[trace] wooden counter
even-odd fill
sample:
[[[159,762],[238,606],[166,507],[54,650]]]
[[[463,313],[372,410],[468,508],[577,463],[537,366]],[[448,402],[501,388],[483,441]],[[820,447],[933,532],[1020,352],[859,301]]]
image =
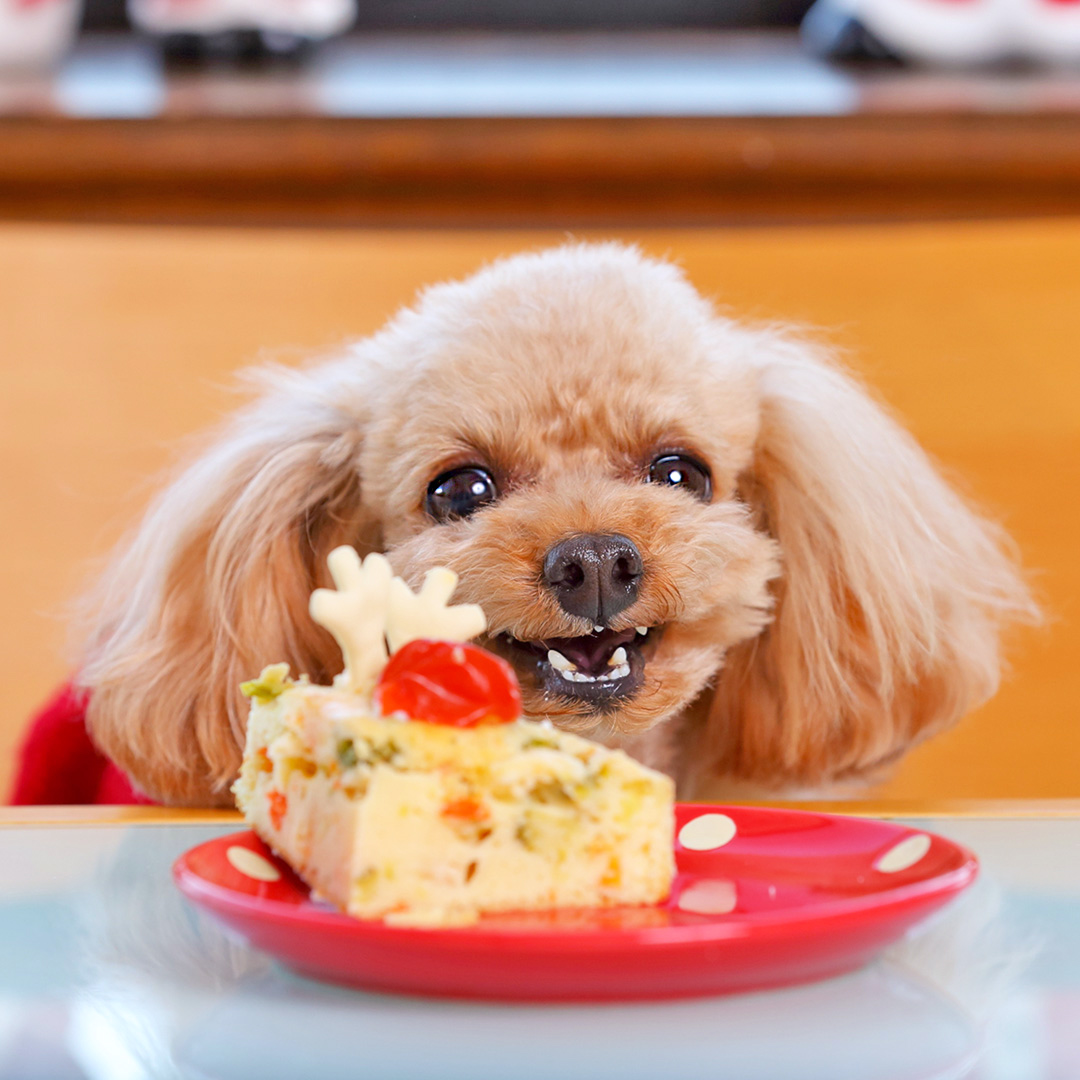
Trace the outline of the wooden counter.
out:
[[[821,813],[845,814],[885,819],[1073,820],[1080,819],[1080,800],[890,800],[869,799],[838,802],[828,801],[789,801],[765,803],[739,803],[743,806],[770,806]],[[0,807],[0,828],[50,828],[129,826],[192,826],[231,825],[238,829],[245,828],[243,816],[237,811],[211,810],[177,810],[160,807],[134,806],[46,806]]]

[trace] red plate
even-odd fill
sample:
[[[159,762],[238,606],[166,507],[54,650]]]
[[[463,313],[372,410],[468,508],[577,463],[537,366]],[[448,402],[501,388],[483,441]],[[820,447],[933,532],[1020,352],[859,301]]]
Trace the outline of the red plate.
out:
[[[790,810],[681,803],[677,808],[677,876],[670,900],[662,906],[556,911],[486,917],[472,927],[448,929],[405,928],[352,919],[310,899],[308,887],[251,832],[232,834],[197,846],[178,859],[172,871],[180,890],[258,947],[299,973],[374,990],[505,1000],[611,1000],[691,996],[787,985],[830,976],[858,968],[973,881],[978,869],[974,855],[945,838],[888,822]]]

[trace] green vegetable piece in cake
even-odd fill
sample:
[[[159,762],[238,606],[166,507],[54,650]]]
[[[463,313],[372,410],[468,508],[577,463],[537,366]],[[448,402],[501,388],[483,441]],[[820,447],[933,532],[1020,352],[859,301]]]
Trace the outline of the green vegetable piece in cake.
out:
[[[278,663],[264,668],[257,679],[248,681],[241,684],[240,689],[244,695],[264,704],[272,701],[285,691],[290,683],[289,677],[290,667],[288,663]]]

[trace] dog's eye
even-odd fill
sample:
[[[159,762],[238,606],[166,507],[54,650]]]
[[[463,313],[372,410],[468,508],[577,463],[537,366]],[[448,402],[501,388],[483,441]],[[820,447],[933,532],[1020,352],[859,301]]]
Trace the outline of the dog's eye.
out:
[[[437,477],[428,487],[426,499],[426,510],[436,521],[443,522],[468,516],[485,505],[494,501],[497,496],[497,488],[494,480],[488,471],[475,465],[449,471]]]
[[[688,456],[679,454],[661,455],[653,461],[649,470],[649,482],[658,483],[680,488],[695,496],[704,502],[710,502],[712,492],[710,472],[705,465]]]

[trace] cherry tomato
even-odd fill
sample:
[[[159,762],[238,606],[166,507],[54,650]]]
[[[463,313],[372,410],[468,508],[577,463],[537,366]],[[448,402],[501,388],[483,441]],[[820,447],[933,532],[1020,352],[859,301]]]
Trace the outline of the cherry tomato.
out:
[[[385,716],[401,710],[412,719],[459,727],[512,722],[522,712],[520,691],[512,668],[506,662],[475,645],[452,642],[419,639],[408,643],[395,653],[381,675],[374,698]]]

